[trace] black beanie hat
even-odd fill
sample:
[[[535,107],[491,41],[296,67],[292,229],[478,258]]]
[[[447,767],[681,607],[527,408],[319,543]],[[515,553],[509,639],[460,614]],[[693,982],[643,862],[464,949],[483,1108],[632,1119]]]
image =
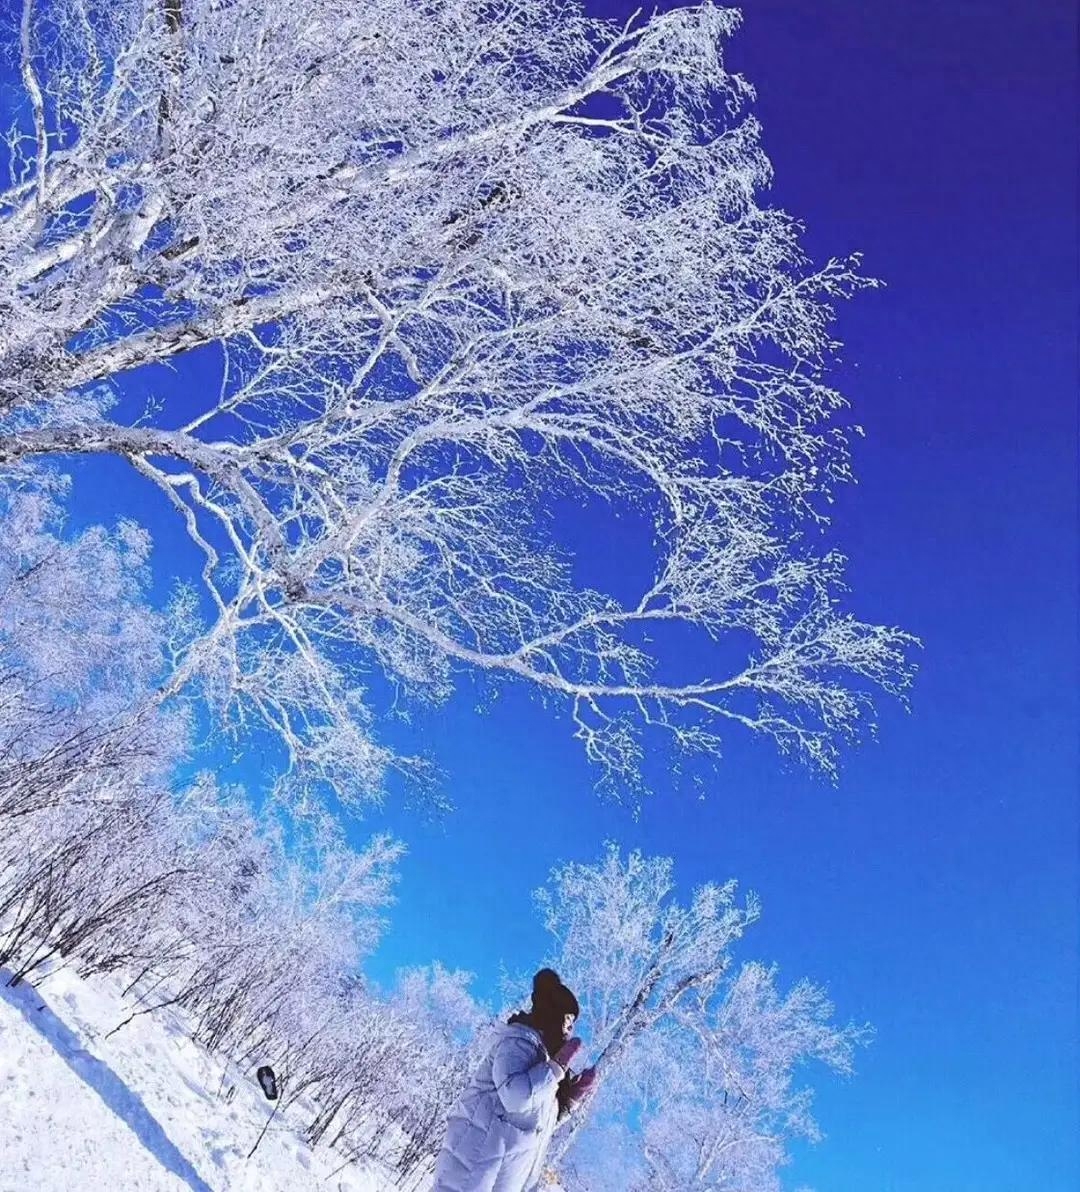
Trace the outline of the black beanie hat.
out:
[[[536,972],[533,980],[532,999],[532,1012],[538,1015],[556,1015],[561,1017],[567,1013],[579,1018],[580,1010],[576,996],[562,982],[559,976],[554,970],[546,968]]]

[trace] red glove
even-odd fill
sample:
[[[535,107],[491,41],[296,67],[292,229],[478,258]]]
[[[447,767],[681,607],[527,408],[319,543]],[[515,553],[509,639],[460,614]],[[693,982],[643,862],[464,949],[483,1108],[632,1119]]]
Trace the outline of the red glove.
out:
[[[576,1109],[595,1092],[598,1075],[595,1067],[585,1068],[576,1079],[572,1080],[565,1097],[566,1108],[571,1112]]]
[[[553,1057],[554,1061],[566,1072],[571,1062],[580,1051],[583,1045],[581,1039],[577,1037],[572,1037],[564,1043],[562,1047],[557,1051]]]

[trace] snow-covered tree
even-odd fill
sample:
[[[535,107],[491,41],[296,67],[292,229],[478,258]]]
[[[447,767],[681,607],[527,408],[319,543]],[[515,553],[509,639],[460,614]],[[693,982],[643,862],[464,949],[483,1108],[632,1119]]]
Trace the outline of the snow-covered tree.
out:
[[[397,1169],[409,1178],[431,1169],[445,1133],[447,1117],[481,1057],[491,1016],[469,990],[473,975],[462,971],[450,971],[437,962],[426,968],[403,970],[387,999],[396,1019],[409,1025],[406,1045],[395,1073],[389,1073],[382,1092],[383,1109],[408,1141],[394,1157]]]
[[[168,669],[172,625],[147,603],[147,535],[124,522],[113,533],[95,525],[75,533],[64,525],[61,509],[64,482],[52,474],[26,472],[0,494],[0,820],[0,962],[7,980],[35,979],[57,963],[72,963],[84,972],[120,972],[128,983],[132,1016],[180,1006],[195,1038],[241,1062],[273,1060],[289,1093],[317,1071],[319,1038],[333,1028],[332,1059],[341,1061],[340,1037],[352,1026],[343,995],[381,934],[402,846],[378,835],[361,849],[349,847],[338,833],[298,834],[267,805],[256,814],[241,790],[224,788],[206,774],[185,786],[178,777],[190,754],[190,725],[181,713],[146,700]],[[392,1048],[390,1031],[371,1045]]]
[[[360,849],[349,847],[340,833],[297,834],[272,803],[255,811],[242,790],[223,786],[207,773],[184,785],[177,779],[190,753],[189,725],[184,716],[145,699],[167,671],[172,625],[147,603],[149,541],[144,533],[123,522],[114,533],[93,525],[76,533],[63,522],[64,481],[54,475],[26,473],[0,499],[0,795],[0,980],[38,980],[58,964],[72,964],[84,973],[118,973],[126,983],[129,1011],[112,1029],[120,1032],[135,1017],[177,1008],[193,1038],[249,1069],[270,1061],[278,1074],[282,1103],[297,1109],[311,1142],[335,1141],[346,1159],[376,1154],[410,1180],[422,1175],[438,1147],[447,1110],[469,1072],[482,1013],[469,995],[467,975],[434,967],[403,974],[397,988],[383,996],[366,991],[360,972],[383,929],[402,846],[382,835]]]
[[[62,507],[65,483],[59,476],[25,474],[19,479],[0,476],[0,741],[0,818],[20,816],[67,800],[86,799],[122,768],[134,779],[152,785],[176,759],[186,740],[186,721],[176,710],[135,727],[132,716],[168,671],[168,635],[164,619],[145,603],[149,536],[128,521],[111,531],[95,525],[75,534],[64,531]]]
[[[777,1190],[792,1139],[820,1137],[810,1110],[812,1091],[796,1082],[801,1065],[815,1060],[840,1073],[850,1073],[854,1047],[865,1040],[866,1029],[833,1023],[833,1008],[822,990],[805,980],[783,993],[777,987],[776,970],[754,962],[735,964],[731,951],[760,912],[755,898],[737,903],[734,883],[699,887],[684,907],[675,896],[672,861],[610,847],[596,864],[563,864],[536,897],[554,943],[552,961],[579,997],[602,1081],[593,1101],[575,1116],[561,1149],[566,1186],[601,1190]]]
[[[363,800],[393,760],[373,732],[372,669],[414,697],[444,697],[457,669],[526,682],[569,713],[591,760],[618,783],[638,775],[644,730],[668,734],[678,748],[715,755],[728,726],[740,726],[831,770],[838,743],[871,722],[874,689],[904,689],[906,634],[859,621],[839,607],[843,559],[813,541],[835,486],[850,477],[841,397],[827,382],[833,304],[865,284],[853,259],[808,263],[793,219],[761,199],[770,176],[746,81],[726,69],[722,50],[738,14],[708,2],[619,25],[591,19],[569,0],[516,0],[490,7],[463,0],[308,0],[25,0],[9,41],[25,94],[9,137],[11,180],[0,196],[0,467],[71,454],[115,454],[167,499],[204,558],[201,599],[210,619],[181,646],[159,698],[196,685],[224,714],[262,718],[288,745],[294,787],[329,781],[346,800]],[[555,505],[571,518],[628,511],[646,560],[631,591],[599,591],[567,555]],[[164,393],[163,372],[195,354],[218,380]],[[686,630],[700,638],[696,670],[678,673],[667,644]],[[153,399],[145,412],[115,401],[136,368]]]
[[[61,514],[62,481],[27,473],[0,491],[0,740],[0,960],[20,978],[54,955],[78,954],[85,965],[116,967],[141,947],[162,903],[179,882],[188,860],[176,851],[168,779],[186,744],[188,725],[176,709],[134,722],[134,713],[167,671],[166,623],[144,601],[148,536],[126,522],[110,533],[99,526],[65,534]]]
[[[209,1046],[239,1057],[271,1056],[286,1069],[299,1067],[298,1052],[340,1012],[335,999],[343,984],[356,975],[381,934],[382,915],[389,902],[402,847],[386,836],[376,836],[359,852],[340,840],[323,844],[317,856],[293,853],[262,815],[256,822],[242,804],[238,815],[235,795],[226,798],[219,823],[207,841],[204,800],[189,825],[200,864],[200,883],[186,907],[184,935],[191,945],[180,959],[161,972],[168,997],[153,999],[182,1005],[195,1019],[197,1036]]]

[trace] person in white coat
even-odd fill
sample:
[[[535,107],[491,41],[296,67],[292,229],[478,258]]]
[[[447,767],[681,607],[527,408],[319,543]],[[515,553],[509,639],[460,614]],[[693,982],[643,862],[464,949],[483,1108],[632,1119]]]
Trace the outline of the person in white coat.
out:
[[[539,1186],[544,1158],[557,1124],[577,1109],[593,1089],[596,1074],[593,1068],[576,1075],[568,1068],[583,1044],[571,1034],[579,1013],[578,1001],[553,970],[543,969],[534,976],[530,1013],[516,1014],[498,1030],[492,1045],[449,1118],[446,1137],[437,1162],[433,1192],[531,1192]]]

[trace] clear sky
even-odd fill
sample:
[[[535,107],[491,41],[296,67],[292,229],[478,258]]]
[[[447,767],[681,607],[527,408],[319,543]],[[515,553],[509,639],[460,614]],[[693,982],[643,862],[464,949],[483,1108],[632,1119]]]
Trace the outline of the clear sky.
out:
[[[545,945],[529,896],[557,861],[594,859],[606,838],[674,857],[682,887],[733,876],[763,897],[765,916],[747,937],[741,956],[777,962],[788,981],[807,976],[827,985],[843,1018],[874,1022],[878,1034],[851,1083],[823,1079],[817,1106],[827,1142],[800,1152],[788,1185],[812,1184],[824,1192],[1069,1192],[1080,1184],[1076,1034],[1078,896],[1075,13],[1063,0],[750,0],[728,61],[755,83],[766,148],[777,170],[772,199],[808,223],[807,245],[816,258],[858,250],[888,288],[861,295],[840,312],[846,364],[836,378],[868,434],[855,445],[859,484],[841,495],[833,538],[850,556],[851,607],[862,619],[902,625],[924,639],[911,713],[885,705],[879,743],[849,754],[835,788],[735,737],[704,802],[660,789],[638,818],[599,800],[568,726],[520,691],[504,695],[482,716],[468,687],[447,707],[418,719],[408,741],[439,762],[456,811],[441,822],[425,823],[399,801],[364,821],[356,835],[391,828],[410,845],[390,935],[371,967],[375,977],[434,959],[476,972],[478,992],[492,992],[501,966],[532,970]],[[119,495],[155,532],[159,573],[191,565],[181,532],[114,463],[79,465],[77,521],[106,516]],[[608,535],[584,543],[595,566],[616,583],[621,543]],[[593,0],[593,10],[625,17],[634,5]]]

